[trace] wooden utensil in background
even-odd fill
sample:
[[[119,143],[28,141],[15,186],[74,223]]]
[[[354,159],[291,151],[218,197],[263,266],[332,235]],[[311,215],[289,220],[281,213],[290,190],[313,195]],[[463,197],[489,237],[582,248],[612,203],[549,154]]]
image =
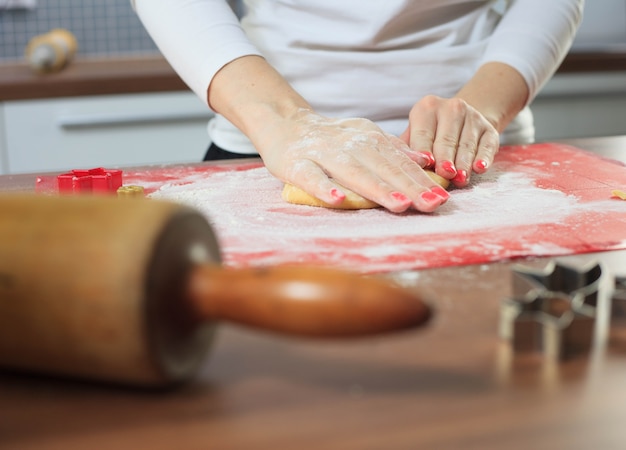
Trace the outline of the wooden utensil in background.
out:
[[[106,198],[91,196],[54,197],[21,195],[0,195],[0,367],[147,386],[164,386],[188,380],[205,360],[216,322],[224,320],[285,334],[324,337],[350,337],[389,332],[423,325],[430,318],[430,309],[417,295],[377,277],[318,267],[285,267],[234,269],[221,267],[218,242],[208,222],[195,210],[178,204],[148,200]]]

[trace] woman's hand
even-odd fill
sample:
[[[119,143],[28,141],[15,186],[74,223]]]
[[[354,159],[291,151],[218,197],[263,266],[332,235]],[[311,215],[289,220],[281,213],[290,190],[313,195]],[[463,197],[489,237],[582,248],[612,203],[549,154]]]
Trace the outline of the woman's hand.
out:
[[[397,137],[385,133],[374,123],[365,119],[330,119],[314,113],[311,107],[264,59],[257,56],[245,56],[230,62],[216,74],[207,92],[207,101],[213,109],[223,115],[249,138],[259,152],[267,168],[274,176],[301,189],[327,203],[337,205],[345,198],[342,186],[394,212],[401,212],[413,207],[422,212],[431,212],[447,200],[449,194],[429,178],[422,168],[430,161],[422,155],[411,151],[407,144]]]
[[[452,180],[453,184],[459,187],[467,185],[472,172],[483,173],[489,168],[499,148],[499,135],[528,102],[529,89],[524,79],[516,69],[501,62],[489,62],[480,67],[474,75],[457,93],[454,98],[447,99],[435,96],[427,96],[414,105],[409,115],[409,125],[400,138],[415,152],[431,152],[436,173],[445,178]]]
[[[314,113],[309,103],[292,88],[283,77],[261,57],[251,55],[239,58],[227,64],[214,77],[207,91],[207,101],[214,110],[224,116],[249,138],[261,155],[270,172],[280,179],[296,186],[327,203],[338,204],[344,199],[342,185],[396,213],[412,208],[430,213],[447,200],[449,194],[431,181],[422,168],[432,164],[438,174],[460,187],[467,185],[471,172],[484,172],[492,163],[499,146],[499,134],[525,104],[529,92],[524,80],[516,70],[502,63],[486,63],[451,100],[429,95],[414,105],[409,116],[409,126],[400,138],[387,134],[371,121],[363,119],[330,119]]]
[[[495,127],[476,109],[460,98],[447,99],[431,95],[424,98],[414,105],[409,114],[409,125],[400,138],[415,152],[431,152],[433,157],[431,163],[437,174],[452,181],[455,186],[460,187],[467,185],[472,172],[484,173],[491,164],[499,148],[499,134]]]
[[[447,200],[449,194],[430,179],[421,167],[428,164],[429,160],[422,155],[411,151],[407,144],[397,137],[385,133],[374,123],[365,119],[333,119],[324,117],[302,107],[292,116],[265,128],[263,132],[256,134],[254,142],[270,172],[283,181],[297,186],[326,203],[338,204],[346,197],[342,190],[343,186],[373,201],[394,212],[401,212],[411,208],[424,212],[432,212]]]

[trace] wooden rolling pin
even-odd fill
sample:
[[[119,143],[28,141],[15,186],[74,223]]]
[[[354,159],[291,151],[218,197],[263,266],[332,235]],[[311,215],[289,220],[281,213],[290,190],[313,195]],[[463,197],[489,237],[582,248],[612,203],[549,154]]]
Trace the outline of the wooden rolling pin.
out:
[[[176,204],[151,200],[103,198],[72,196],[60,197],[0,195],[0,367],[147,386],[165,386],[191,378],[205,359],[217,321],[229,321],[285,334],[326,337],[347,337],[389,332],[422,325],[430,317],[430,310],[415,294],[377,278],[331,269],[292,266],[248,269],[221,268],[218,243],[207,221],[195,210]]]
[[[78,46],[75,36],[69,31],[65,29],[54,29],[47,33],[33,37],[29,42],[25,50],[25,55],[26,59],[33,70],[38,73],[49,73],[59,71],[69,64],[76,53]]]

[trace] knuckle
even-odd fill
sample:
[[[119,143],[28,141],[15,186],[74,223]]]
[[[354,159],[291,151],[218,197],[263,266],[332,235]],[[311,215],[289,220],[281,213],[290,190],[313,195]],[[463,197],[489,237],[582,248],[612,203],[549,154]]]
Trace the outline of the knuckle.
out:
[[[477,150],[477,143],[476,141],[472,139],[473,140],[466,140],[462,141],[459,143],[458,148],[459,152],[470,157],[473,157]]]
[[[315,168],[315,163],[309,160],[299,160],[287,166],[285,173],[285,180],[291,183],[298,182],[306,182],[311,180],[314,176]]]
[[[342,178],[351,179],[356,179],[360,178],[363,174],[364,168],[362,164],[358,161],[357,161],[352,158],[346,158],[341,165],[341,172],[343,176]]]
[[[463,100],[459,98],[453,98],[448,101],[448,106],[452,112],[458,115],[465,115],[467,112],[468,108],[468,104]]]
[[[457,136],[452,135],[448,134],[437,135],[435,143],[437,146],[456,149],[458,144],[458,140]]]
[[[418,103],[419,106],[430,110],[435,109],[439,106],[441,99],[437,96],[430,94],[432,95],[427,95],[421,99]]]
[[[418,128],[420,129],[413,130],[412,133],[412,137],[416,140],[420,142],[433,142],[435,138],[435,135],[433,131],[429,129],[423,128]]]
[[[495,154],[499,149],[499,135],[496,133],[487,133],[482,136],[480,143],[481,150],[489,152]]]
[[[406,161],[404,161],[398,164],[390,161],[385,161],[380,164],[379,168],[381,173],[387,174],[390,178],[395,179],[399,178],[405,173]]]
[[[412,161],[408,160],[410,161],[403,161],[399,166],[399,172],[406,174],[413,175],[412,177],[413,179],[415,174],[418,166]]]

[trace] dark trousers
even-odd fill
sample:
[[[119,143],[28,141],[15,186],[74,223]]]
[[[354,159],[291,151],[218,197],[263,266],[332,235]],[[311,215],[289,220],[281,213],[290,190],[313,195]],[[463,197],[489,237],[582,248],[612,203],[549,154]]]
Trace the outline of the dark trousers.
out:
[[[255,157],[260,156],[257,154],[243,154],[230,152],[221,148],[216,145],[212,143],[208,149],[204,157],[203,161],[227,160],[228,159],[239,159]]]

